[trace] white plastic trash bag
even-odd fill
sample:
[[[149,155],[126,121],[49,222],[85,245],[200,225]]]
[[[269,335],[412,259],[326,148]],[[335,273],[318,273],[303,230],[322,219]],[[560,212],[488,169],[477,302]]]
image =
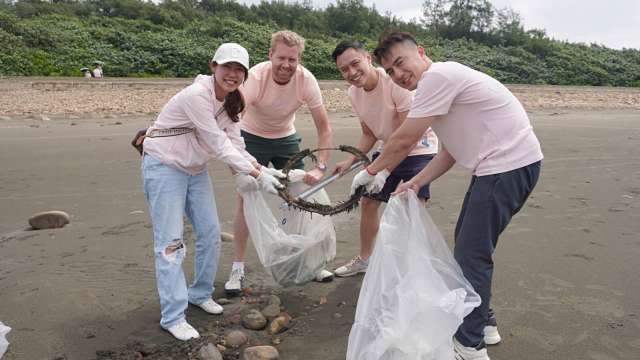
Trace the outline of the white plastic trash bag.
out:
[[[10,333],[11,328],[5,325],[1,322],[0,323],[0,358],[2,358],[5,353],[7,349],[9,344],[7,340],[6,339],[6,335],[9,331]]]
[[[327,262],[334,258],[336,250],[336,237],[334,228],[330,217],[305,212],[290,208],[279,209],[276,218],[259,190],[243,192],[244,211],[246,222],[260,261],[271,274],[276,282],[284,287],[295,285],[301,285],[312,280],[320,270],[324,268]],[[329,204],[329,198],[325,191],[321,190],[306,200]],[[295,194],[304,190],[308,186],[301,182],[290,183],[290,193]]]
[[[480,298],[466,279],[439,231],[415,193],[408,191],[401,195],[392,197],[383,214],[377,240],[359,296],[355,318],[348,340],[347,360],[438,360],[454,358],[452,338],[464,317],[480,304]]]
[[[335,258],[336,252],[336,237],[334,225],[330,216],[324,216],[314,213],[303,211],[290,207],[279,208],[278,216],[280,225],[287,234],[297,234],[309,236],[315,239],[322,239],[323,253],[325,261],[330,262]],[[307,201],[314,202],[327,205],[331,204],[330,199],[326,191],[323,189],[306,198]],[[299,194],[310,187],[300,180],[289,184],[289,190],[291,194]]]

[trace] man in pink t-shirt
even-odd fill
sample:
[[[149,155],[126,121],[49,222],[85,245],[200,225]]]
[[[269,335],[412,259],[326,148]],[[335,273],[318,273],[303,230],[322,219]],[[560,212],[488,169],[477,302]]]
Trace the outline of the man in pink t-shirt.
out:
[[[360,121],[362,132],[357,148],[367,154],[379,140],[384,143],[405,119],[411,105],[413,92],[396,85],[382,68],[373,67],[370,56],[359,41],[342,41],[335,49],[332,56],[344,79],[351,84],[348,94],[352,106]],[[405,159],[393,170],[379,193],[364,195],[360,204],[361,211],[360,226],[360,253],[346,264],[336,269],[334,275],[344,277],[366,272],[369,258],[373,250],[374,242],[379,226],[379,209],[382,202],[388,202],[390,195],[401,181],[408,181],[424,168],[438,151],[437,138],[431,129],[428,129],[423,138],[418,141]],[[349,156],[347,159],[337,164],[334,173],[344,173],[356,160],[355,156]],[[430,198],[429,183],[419,188],[418,197],[426,201]],[[373,154],[374,159],[378,156],[379,152]]]
[[[386,169],[392,168],[406,156],[424,131],[430,127],[435,131],[442,145],[440,152],[419,174],[409,181],[400,185],[394,194],[410,190],[417,191],[422,185],[430,183],[448,171],[456,162],[472,172],[472,178],[456,225],[454,255],[464,274],[482,299],[482,304],[465,317],[453,340],[456,359],[489,360],[485,344],[495,344],[501,340],[490,305],[493,264],[492,256],[500,235],[511,219],[522,207],[538,180],[543,154],[524,108],[506,87],[492,77],[455,62],[433,63],[410,34],[398,32],[382,37],[373,54],[395,83],[402,87],[416,92],[407,118],[387,142],[381,156],[353,179],[352,190],[364,185],[371,191],[380,188],[386,177]]]
[[[276,169],[281,169],[292,156],[300,151],[299,144],[301,140],[294,127],[295,113],[299,108],[306,104],[310,112],[317,130],[317,148],[330,148],[332,135],[329,122],[318,83],[314,75],[299,63],[304,49],[304,39],[294,32],[285,30],[273,33],[269,53],[269,61],[259,63],[251,68],[246,82],[242,91],[247,107],[241,122],[242,135],[248,152],[263,166],[268,166],[270,162]],[[241,293],[244,276],[244,260],[247,240],[249,233],[244,216],[242,198],[238,197],[238,204],[234,224],[234,234],[235,254],[229,280],[225,285],[225,292],[232,294]],[[329,151],[319,151],[317,155],[317,166],[306,173],[304,182],[310,185],[319,181],[324,175],[329,155]],[[322,270],[315,279],[319,281],[330,281],[334,277],[330,271]],[[304,168],[301,160],[295,167]]]

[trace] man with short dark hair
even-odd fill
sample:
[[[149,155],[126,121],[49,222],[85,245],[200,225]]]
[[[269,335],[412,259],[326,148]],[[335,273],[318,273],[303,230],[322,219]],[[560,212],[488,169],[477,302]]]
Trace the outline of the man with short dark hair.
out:
[[[457,360],[489,360],[484,338],[500,341],[497,328],[490,312],[490,304],[493,269],[492,255],[500,235],[514,215],[521,209],[537,182],[543,156],[539,142],[534,133],[525,110],[515,96],[501,83],[487,75],[455,62],[432,62],[410,33],[391,33],[381,39],[374,53],[378,61],[397,85],[416,92],[407,118],[387,142],[380,156],[364,170],[357,174],[352,183],[352,192],[360,186],[366,186],[369,191],[377,191],[385,181],[385,169],[392,168],[401,161],[426,129],[432,127],[443,146],[437,156],[414,178],[400,185],[394,194],[410,190],[414,191],[444,175],[456,162],[472,171],[471,183],[465,197],[456,227],[454,255],[464,274],[482,299],[482,304],[466,317],[452,340]]]
[[[374,67],[369,54],[359,41],[343,41],[337,45],[332,56],[344,79],[351,85],[347,92],[354,112],[358,115],[362,133],[356,148],[367,154],[378,141],[386,141],[405,119],[410,107],[413,92],[400,87],[393,82],[383,69]],[[336,276],[352,276],[366,271],[369,257],[373,250],[375,237],[379,227],[379,209],[382,202],[388,202],[390,195],[401,181],[408,181],[424,168],[438,151],[437,138],[431,129],[428,129],[424,137],[417,142],[407,157],[397,166],[391,172],[380,192],[366,195],[361,199],[360,238],[360,253],[347,263],[334,271]],[[347,159],[337,164],[334,173],[344,173],[357,158],[351,154]],[[426,202],[431,197],[428,183],[419,190],[418,196]],[[379,152],[373,154],[374,159],[378,156]]]

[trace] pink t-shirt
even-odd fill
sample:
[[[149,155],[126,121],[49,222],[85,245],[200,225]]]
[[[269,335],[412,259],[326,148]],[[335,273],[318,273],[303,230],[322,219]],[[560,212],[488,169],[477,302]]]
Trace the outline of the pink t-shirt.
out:
[[[272,63],[268,61],[256,65],[249,70],[249,75],[242,90],[247,106],[241,125],[242,130],[261,137],[273,139],[285,137],[294,134],[296,130],[294,126],[295,113],[302,105],[306,104],[310,110],[323,106],[323,101],[318,83],[313,74],[299,64],[296,72],[288,83],[284,85],[277,84],[272,78]]]
[[[455,160],[478,176],[488,175],[510,171],[533,163],[543,158],[539,141],[535,135],[526,112],[515,96],[501,83],[487,75],[455,62],[432,63],[419,81],[408,117],[415,118],[441,116],[432,123],[432,127],[445,148],[449,151]]]
[[[396,85],[385,71],[381,68],[375,68],[380,76],[377,84],[375,88],[369,91],[353,86],[349,87],[347,92],[353,109],[360,121],[366,125],[373,133],[376,138],[384,143],[391,135],[402,123],[398,113],[409,111],[414,93]],[[416,145],[408,156],[427,154],[435,154],[438,150],[438,145],[437,138],[434,132],[429,128],[422,138]]]
[[[182,127],[195,128],[193,132],[175,136],[146,138],[143,144],[144,152],[154,157],[164,164],[174,167],[191,175],[195,175],[205,170],[207,162],[213,158],[218,158],[237,172],[247,174],[254,169],[252,163],[256,161],[245,149],[244,141],[240,134],[239,122],[233,122],[222,108],[223,104],[215,98],[213,80],[213,76],[198,75],[193,84],[187,87],[171,98],[163,108],[153,125],[149,128],[148,133],[153,129],[164,129]]]

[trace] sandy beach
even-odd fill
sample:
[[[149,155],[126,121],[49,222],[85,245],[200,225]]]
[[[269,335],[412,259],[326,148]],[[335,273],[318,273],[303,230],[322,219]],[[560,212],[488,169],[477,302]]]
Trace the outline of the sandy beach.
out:
[[[100,82],[83,82],[78,79],[4,79],[0,79],[0,290],[0,321],[13,328],[8,337],[10,347],[3,360],[97,359],[97,351],[117,349],[131,343],[170,344],[175,340],[159,327],[159,305],[154,279],[152,232],[141,185],[140,158],[128,143],[136,131],[149,125],[165,101],[191,80],[181,79],[159,80],[118,79]],[[511,86],[526,107],[545,154],[541,179],[529,201],[502,235],[495,256],[493,303],[504,342],[488,349],[492,360],[530,359],[605,360],[640,359],[640,283],[636,278],[640,268],[640,89],[534,86]],[[252,286],[278,295],[295,322],[292,329],[282,334],[276,347],[284,360],[344,360],[362,276],[282,290],[263,271],[251,246],[248,257],[248,280]],[[453,229],[469,180],[469,173],[458,166],[432,185],[432,200],[427,209],[451,246]],[[336,144],[354,144],[361,131],[346,102],[344,82],[322,82]],[[209,163],[222,230],[231,231],[236,196],[231,175],[221,162]],[[332,269],[349,260],[358,251],[358,211],[333,217],[337,235],[337,254]],[[59,209],[70,214],[71,222],[62,229],[29,231],[27,219],[36,212]],[[228,277],[234,244],[223,242],[214,298],[223,297],[222,286]],[[315,148],[315,129],[306,109],[299,112],[296,125],[305,147]],[[187,315],[196,327],[206,328],[224,319],[191,307]],[[328,188],[332,199],[345,199],[351,179],[346,178]],[[193,261],[190,255],[184,271],[190,276]],[[344,155],[334,152],[330,163],[340,161]],[[240,298],[233,298],[229,309],[239,305]]]

